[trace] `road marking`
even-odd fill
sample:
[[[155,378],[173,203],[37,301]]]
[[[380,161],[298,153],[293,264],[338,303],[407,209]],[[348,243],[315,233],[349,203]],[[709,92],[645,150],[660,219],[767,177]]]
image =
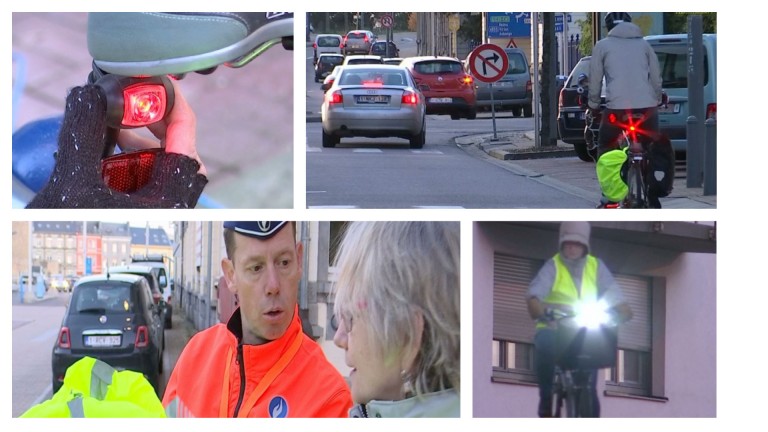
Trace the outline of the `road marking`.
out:
[[[350,209],[359,208],[358,206],[344,205],[322,205],[320,206],[308,206],[308,209]]]
[[[377,149],[356,149],[352,151],[355,153],[380,153],[384,152],[380,149],[376,148]]]
[[[411,150],[412,153],[419,154],[438,154],[442,155],[443,153],[442,151],[436,150]]]
[[[464,209],[464,207],[462,206],[413,206],[413,208],[426,209]]]
[[[322,149],[320,148],[313,147],[307,146],[306,148],[306,152],[322,152]]]

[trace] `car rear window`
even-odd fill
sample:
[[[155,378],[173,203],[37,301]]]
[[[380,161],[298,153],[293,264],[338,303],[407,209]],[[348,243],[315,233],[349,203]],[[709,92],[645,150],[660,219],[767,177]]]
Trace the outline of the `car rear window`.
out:
[[[320,58],[320,62],[326,64],[337,65],[342,63],[343,61],[343,57],[331,56],[323,56]]]
[[[382,60],[381,59],[369,58],[360,58],[358,59],[349,59],[347,62],[348,65],[365,64],[382,64]]]
[[[527,73],[526,62],[521,53],[508,53],[509,66],[506,75],[516,74]]]
[[[327,37],[319,37],[317,43],[318,47],[339,47],[340,45],[340,39],[336,37],[333,37],[329,36]]]
[[[568,87],[577,87],[578,76],[581,74],[589,75],[589,63],[590,63],[589,59],[585,59],[578,62],[569,76],[568,80],[565,86]]]
[[[363,39],[367,36],[363,33],[351,33],[347,35],[349,39]]]
[[[686,44],[654,44],[653,48],[656,53],[661,71],[663,88],[687,88],[688,70],[688,56]],[[708,84],[707,56],[705,48],[704,61],[704,85]]]
[[[112,312],[119,313],[134,312],[134,300],[131,295],[131,288],[130,284],[118,284],[112,283],[108,284],[92,283],[78,286],[71,301],[71,308],[78,313],[103,313]]]
[[[375,84],[388,85],[406,85],[407,81],[404,71],[390,71],[392,70],[383,71],[379,69],[356,69],[353,71],[345,71],[340,80],[340,84],[345,85]]]
[[[414,65],[414,70],[421,74],[429,74],[452,73],[459,73],[464,71],[461,63],[453,61],[443,61],[437,60],[435,61],[425,61],[419,62]]]

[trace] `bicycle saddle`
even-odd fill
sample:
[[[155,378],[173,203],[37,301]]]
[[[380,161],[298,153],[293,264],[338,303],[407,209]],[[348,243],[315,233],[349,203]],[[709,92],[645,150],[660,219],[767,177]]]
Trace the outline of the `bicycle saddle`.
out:
[[[205,73],[220,65],[240,68],[270,47],[282,41],[284,48],[293,50],[293,13],[283,12],[205,12],[183,13],[129,13],[107,12],[89,14],[87,31],[88,49],[97,67],[109,73],[128,76],[182,75],[189,72]]]

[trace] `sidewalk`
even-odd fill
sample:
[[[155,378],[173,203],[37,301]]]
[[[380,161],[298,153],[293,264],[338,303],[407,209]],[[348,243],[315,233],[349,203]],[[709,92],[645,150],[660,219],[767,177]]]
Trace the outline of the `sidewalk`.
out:
[[[600,192],[593,164],[581,161],[576,156],[573,146],[560,141],[552,148],[535,148],[534,131],[497,132],[495,141],[493,133],[455,137],[456,144],[468,152],[481,157],[485,156],[498,160],[497,164],[510,170],[527,176],[560,189],[566,190],[597,202]],[[704,195],[703,188],[689,188],[684,174],[677,173],[671,195],[661,199],[663,208],[692,209],[716,209],[717,195]]]

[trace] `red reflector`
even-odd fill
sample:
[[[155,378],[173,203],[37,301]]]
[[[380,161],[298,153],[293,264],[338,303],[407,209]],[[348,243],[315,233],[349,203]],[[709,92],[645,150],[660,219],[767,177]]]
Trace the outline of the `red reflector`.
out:
[[[125,193],[132,193],[147,184],[151,176],[152,170],[157,153],[163,151],[161,148],[152,149],[128,153],[124,153],[108,157],[102,160],[102,177],[106,185],[114,190]]]
[[[62,327],[60,331],[58,342],[58,347],[66,349],[70,349],[71,347],[70,331],[69,331],[68,327]]]
[[[124,102],[124,109],[122,123],[124,126],[133,127],[144,126],[160,120],[164,116],[166,105],[166,98],[165,89],[162,85],[154,84],[146,84],[140,83],[128,87],[123,90]]]
[[[137,329],[135,344],[136,347],[139,348],[148,346],[149,342],[148,329],[146,326],[139,326]]]

